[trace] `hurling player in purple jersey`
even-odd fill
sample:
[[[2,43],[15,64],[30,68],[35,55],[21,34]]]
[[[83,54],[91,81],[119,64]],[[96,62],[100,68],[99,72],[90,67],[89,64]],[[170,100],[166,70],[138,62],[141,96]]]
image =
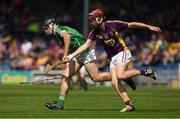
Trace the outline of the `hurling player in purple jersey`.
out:
[[[148,67],[148,68],[143,70],[139,70],[135,69],[127,70],[128,63],[130,62],[132,56],[120,34],[120,32],[127,29],[128,28],[144,28],[150,30],[150,31],[159,32],[162,30],[158,27],[153,26],[138,22],[123,22],[118,20],[110,21],[105,21],[104,18],[105,18],[104,13],[102,9],[95,9],[89,13],[89,17],[91,25],[93,26],[93,30],[90,32],[87,40],[85,44],[84,44],[76,51],[68,56],[69,60],[70,59],[75,56],[86,50],[86,49],[92,45],[93,41],[97,40],[101,41],[107,54],[108,58],[111,62],[110,63],[110,70],[112,81],[111,79],[112,84],[115,88],[120,96],[121,96],[125,106],[120,112],[127,112],[132,111],[135,109],[126,92],[122,85],[117,81],[127,80],[136,76],[142,75],[150,77],[154,79],[154,80],[158,79],[156,74],[152,69]]]

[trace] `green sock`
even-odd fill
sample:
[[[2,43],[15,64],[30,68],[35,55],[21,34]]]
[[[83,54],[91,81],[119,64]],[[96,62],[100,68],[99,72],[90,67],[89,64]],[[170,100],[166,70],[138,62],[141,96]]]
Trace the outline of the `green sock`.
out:
[[[65,96],[59,96],[59,98],[57,102],[59,105],[63,106],[65,101]]]

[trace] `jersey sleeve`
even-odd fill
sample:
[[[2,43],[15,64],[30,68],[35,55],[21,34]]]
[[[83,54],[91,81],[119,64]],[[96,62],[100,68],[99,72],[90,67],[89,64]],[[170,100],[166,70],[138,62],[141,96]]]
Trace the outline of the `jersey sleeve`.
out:
[[[120,32],[127,29],[128,27],[128,23],[117,20],[115,21],[109,21],[109,24],[113,26],[113,28],[117,29],[116,30]]]
[[[61,37],[62,35],[62,34],[65,30],[58,27],[56,27],[55,30],[56,33],[60,34]]]
[[[96,40],[94,30],[93,30],[89,33],[88,38],[89,39],[95,41]]]

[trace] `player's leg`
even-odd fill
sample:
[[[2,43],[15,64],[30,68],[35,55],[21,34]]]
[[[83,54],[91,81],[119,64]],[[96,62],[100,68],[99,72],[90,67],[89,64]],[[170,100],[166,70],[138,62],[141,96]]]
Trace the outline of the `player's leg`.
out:
[[[140,70],[133,69],[129,70],[126,71],[127,63],[120,63],[118,64],[117,65],[117,76],[119,80],[124,80],[137,76],[141,75],[141,74]]]
[[[152,78],[156,80],[157,77],[155,72],[150,68],[148,68],[144,70],[140,70],[134,69],[126,70],[127,64],[128,63],[119,63],[117,66],[117,70],[118,74],[117,75],[119,76],[117,76],[119,80],[127,80],[127,79],[135,77],[141,75],[147,76]]]
[[[86,67],[88,73],[92,80],[96,82],[96,81],[100,82],[101,81],[110,81],[111,79],[110,72],[101,72],[99,71],[96,63],[94,59],[93,61],[89,62],[83,65]]]
[[[156,79],[156,74],[152,69],[148,68],[144,70],[133,69],[127,70],[126,71],[127,66],[130,61],[131,55],[130,51],[123,51],[121,52],[117,55],[115,56],[114,61],[118,61],[116,62],[117,70],[117,76],[119,80],[126,80],[130,78],[132,78],[136,76],[143,75],[148,76],[154,79]]]
[[[84,66],[82,67],[81,68],[77,73],[77,79],[78,83],[80,86],[80,88],[85,90],[86,91],[88,89],[87,84],[85,78],[86,74],[86,70]]]
[[[136,84],[134,80],[134,78],[129,78],[131,79],[126,80],[122,80],[127,83],[125,84],[127,84],[132,88],[130,89],[136,90]],[[134,68],[134,64],[135,63],[131,62],[129,64],[128,62],[128,67],[125,69],[128,70],[133,69]]]
[[[48,109],[53,109],[53,110],[57,109],[62,110],[64,106],[65,99],[68,93],[70,86],[70,81],[69,79],[79,70],[82,65],[80,64],[76,61],[71,61],[71,63],[70,61],[68,65],[67,63],[67,67],[65,69],[63,74],[67,77],[69,78],[63,78],[61,84],[60,91],[60,95],[58,100],[52,103],[46,103],[46,107],[50,108]]]
[[[65,96],[66,96],[69,90],[70,86],[70,79],[78,70],[79,72],[79,70],[82,65],[80,64],[76,61],[70,61],[67,65],[67,66],[64,71],[64,75],[67,77],[70,77],[66,79],[65,78],[63,79],[62,80],[61,86],[60,95]]]
[[[90,62],[86,64],[85,65],[88,73],[92,80],[96,82],[109,81],[111,80],[111,77],[110,72],[101,72],[99,71],[96,63],[94,62],[96,61],[91,61],[93,62]],[[136,88],[135,82],[131,79],[127,79],[129,80],[124,80],[134,91]]]
[[[102,72],[100,73],[98,69],[98,67],[96,63],[96,57],[95,50],[93,48],[89,48],[87,51],[81,54],[81,58],[83,59],[82,62],[84,65],[86,69],[92,80],[97,81],[110,81],[110,73],[108,72]]]
[[[117,72],[116,67],[112,67],[114,68],[111,68],[111,72],[110,70],[112,79],[111,81],[113,86],[116,90],[119,95],[122,99],[124,103],[125,107],[120,111],[122,112],[133,111],[135,109],[133,105],[130,100],[126,91],[122,85],[117,78]]]

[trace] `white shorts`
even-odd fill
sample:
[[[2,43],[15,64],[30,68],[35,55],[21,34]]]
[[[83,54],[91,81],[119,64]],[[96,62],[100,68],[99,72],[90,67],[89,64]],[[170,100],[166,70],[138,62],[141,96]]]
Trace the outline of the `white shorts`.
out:
[[[131,53],[128,49],[127,51],[122,51],[120,52],[116,55],[111,58],[110,66],[110,70],[111,69],[116,66],[118,65],[116,64],[123,63],[129,63],[132,57]]]
[[[78,57],[73,58],[73,60],[77,60],[76,61],[81,63],[84,64],[88,63],[92,61],[96,60],[95,49],[91,48],[88,49],[84,52],[77,56]]]

